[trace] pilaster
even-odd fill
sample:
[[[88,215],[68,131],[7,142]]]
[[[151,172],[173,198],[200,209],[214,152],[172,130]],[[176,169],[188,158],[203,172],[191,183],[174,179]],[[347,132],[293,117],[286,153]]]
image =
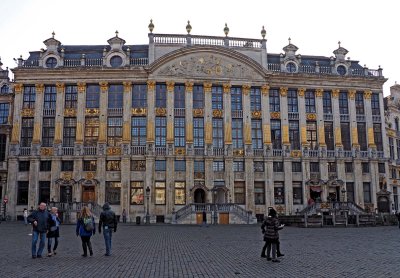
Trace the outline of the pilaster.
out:
[[[335,146],[338,147],[342,147],[341,130],[340,121],[340,117],[334,117],[333,120],[334,135],[335,141]],[[338,101],[340,90],[338,89],[333,89],[332,92],[332,114],[338,116],[336,115],[340,115],[339,104],[339,99]]]
[[[100,104],[99,111],[100,109],[99,122],[99,132],[98,143],[101,144],[105,144],[107,141],[107,125],[108,95],[108,83],[106,82],[101,82],[99,83],[100,87]]]
[[[132,108],[132,83],[130,82],[123,82],[124,89],[123,98],[123,136],[122,140],[123,144],[128,144],[126,145],[130,146],[131,138],[131,130]],[[125,208],[127,212],[128,214],[128,209],[126,208]]]
[[[320,147],[326,147],[325,134],[324,121],[323,102],[323,89],[319,88],[320,89],[316,89],[315,93],[316,103],[317,124],[318,132],[318,142]]]
[[[282,132],[282,144],[285,146],[290,146],[289,134],[288,115],[288,105],[287,96],[288,88],[286,87],[281,87],[280,90],[280,116]]]
[[[155,141],[155,90],[156,82],[152,80],[148,80],[147,83],[147,143],[154,143]]]
[[[77,123],[76,128],[76,144],[83,144],[84,136],[85,113],[86,99],[85,100],[86,93],[86,83],[79,82],[77,85],[78,87],[77,107],[76,120]]]
[[[226,145],[231,145],[232,143],[232,125],[231,100],[231,96],[230,92],[231,86],[230,84],[223,84],[223,98],[224,126],[224,140]]]

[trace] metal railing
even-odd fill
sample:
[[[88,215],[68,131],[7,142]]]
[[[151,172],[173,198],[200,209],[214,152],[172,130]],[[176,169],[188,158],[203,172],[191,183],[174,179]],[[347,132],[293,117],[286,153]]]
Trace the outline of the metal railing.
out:
[[[20,156],[30,156],[31,152],[31,147],[20,147]]]
[[[84,149],[84,155],[97,155],[97,147],[90,146],[86,146],[82,149]]]
[[[63,155],[73,156],[74,154],[74,147],[62,147],[62,151]]]
[[[131,146],[131,155],[145,155],[146,153],[146,146]]]

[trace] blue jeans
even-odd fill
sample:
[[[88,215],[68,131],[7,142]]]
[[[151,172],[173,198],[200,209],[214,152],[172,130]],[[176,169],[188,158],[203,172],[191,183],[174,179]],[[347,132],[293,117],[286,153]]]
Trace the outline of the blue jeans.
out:
[[[106,255],[111,255],[112,236],[112,229],[108,228],[103,230],[103,234],[105,242],[106,248]]]
[[[52,253],[51,246],[52,248],[52,239],[54,238],[48,238],[48,242],[47,245],[48,249],[48,253]],[[58,237],[55,237],[54,240],[55,243],[54,244],[53,251],[57,251],[56,250],[58,246]]]
[[[41,256],[45,246],[46,234],[45,232],[41,233],[37,231],[33,231],[32,238],[32,256]],[[36,245],[39,238],[40,237],[39,249],[36,253]]]

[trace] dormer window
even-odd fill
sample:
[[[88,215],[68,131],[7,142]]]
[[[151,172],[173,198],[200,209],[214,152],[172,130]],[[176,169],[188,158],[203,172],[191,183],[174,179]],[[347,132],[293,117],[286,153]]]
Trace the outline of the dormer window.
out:
[[[122,58],[120,56],[116,55],[114,56],[110,59],[110,63],[111,67],[116,68],[121,66],[123,61],[122,62]]]
[[[346,75],[347,71],[346,67],[342,65],[339,65],[337,68],[337,73],[342,76]]]
[[[46,67],[49,68],[55,68],[57,65],[57,59],[53,57],[51,57],[47,59],[46,62]]]
[[[286,64],[286,68],[287,72],[291,73],[295,73],[297,71],[297,67],[295,63],[291,62],[290,62]]]

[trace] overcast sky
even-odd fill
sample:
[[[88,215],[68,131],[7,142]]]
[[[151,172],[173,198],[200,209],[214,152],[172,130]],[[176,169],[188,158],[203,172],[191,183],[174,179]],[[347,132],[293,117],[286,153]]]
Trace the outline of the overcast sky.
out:
[[[310,0],[260,1],[206,0],[198,1],[158,0],[137,1],[131,0],[69,0],[65,1],[49,0],[0,0],[0,56],[5,67],[13,68],[17,64],[12,60],[22,55],[25,60],[31,51],[35,51],[45,47],[43,43],[55,31],[55,38],[65,45],[86,45],[95,44],[106,45],[108,39],[114,36],[117,29],[121,38],[125,39],[127,44],[148,44],[148,25],[151,18],[155,26],[153,33],[186,34],[185,27],[189,19],[192,26],[192,34],[201,35],[224,36],[223,29],[226,22],[230,30],[229,36],[247,38],[261,38],[260,32],[263,24],[267,32],[267,50],[271,53],[283,53],[282,48],[288,44],[288,37],[299,49],[297,54],[308,55],[334,56],[332,52],[338,47],[338,41],[350,52],[346,55],[371,69],[378,69],[379,64],[383,69],[383,74],[388,80],[384,87],[384,94],[389,95],[389,87],[400,81],[400,72],[394,63],[399,62],[398,54],[400,42],[398,13],[400,5],[396,0]]]

